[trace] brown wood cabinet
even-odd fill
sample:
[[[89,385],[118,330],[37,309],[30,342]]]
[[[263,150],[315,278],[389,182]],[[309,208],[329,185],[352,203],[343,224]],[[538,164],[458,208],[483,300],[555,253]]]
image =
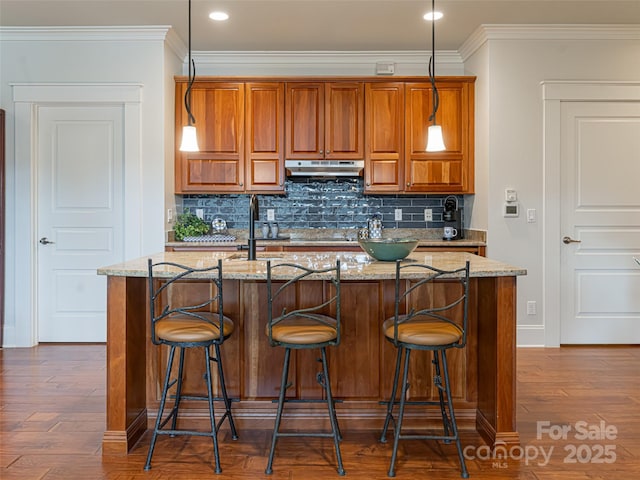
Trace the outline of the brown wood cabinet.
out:
[[[446,151],[440,152],[426,152],[427,138],[427,130],[430,124],[429,119],[432,109],[432,88],[430,83],[407,83],[405,95],[405,182],[404,191],[409,192],[449,193],[474,193],[474,99],[473,78],[456,77],[456,78],[438,80],[437,84],[440,100],[436,121],[442,128]]]
[[[389,83],[366,83],[365,88],[365,122],[366,128],[365,149],[364,188],[365,193],[376,193],[399,192],[403,191],[404,177],[404,131],[405,85],[401,82],[391,82]]]
[[[235,193],[248,191],[269,192],[282,192],[284,188],[284,82],[245,83],[241,82],[221,82],[202,80],[194,83],[191,93],[191,108],[195,118],[200,152],[180,152],[179,147],[182,126],[188,122],[183,100],[187,83],[179,80],[176,86],[176,167],[175,190],[177,194],[192,193]]]
[[[246,191],[283,192],[285,179],[284,162],[284,83],[278,82],[268,83],[246,83],[246,127],[245,131],[246,145]]]
[[[200,152],[186,153],[178,150],[182,127],[187,121],[183,100],[188,79],[178,78],[176,87],[176,193],[232,193],[247,192],[284,193],[284,159],[317,160],[365,159],[364,193],[433,193],[474,194],[474,77],[438,77],[439,106],[436,122],[442,126],[446,152],[426,152],[427,134],[432,106],[432,85],[413,77],[400,77],[391,82],[373,77],[349,78],[332,78],[310,81],[297,78],[241,79],[199,78],[192,90],[192,110],[196,119]]]
[[[366,91],[365,193],[474,193],[474,77],[442,77],[437,83],[440,100],[438,112],[436,116],[437,123],[442,126],[444,139],[447,149],[443,152],[426,152],[427,134],[432,107],[432,88],[430,83],[415,82],[393,83],[367,83]]]
[[[416,248],[415,252],[440,252],[445,251],[466,252],[474,254],[481,256],[486,256],[486,246],[482,245],[464,246],[448,246],[420,246]]]
[[[179,148],[182,126],[187,124],[187,116],[183,101],[187,85],[184,81],[176,84],[176,156],[175,187],[176,193],[207,193],[220,191],[233,192],[244,191],[244,83],[195,82],[191,91],[191,110],[195,118],[199,152],[181,152]]]
[[[286,130],[287,134],[286,147],[286,159],[362,159],[364,154],[364,82],[341,82],[288,82],[286,88]]]

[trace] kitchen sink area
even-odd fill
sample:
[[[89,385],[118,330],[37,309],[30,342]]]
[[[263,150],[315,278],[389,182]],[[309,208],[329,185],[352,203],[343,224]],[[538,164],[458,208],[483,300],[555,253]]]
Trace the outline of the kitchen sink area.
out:
[[[283,251],[282,253],[276,252],[256,252],[256,261],[278,261],[283,259],[286,255]],[[248,261],[248,251],[241,252],[232,254],[225,257],[225,261]]]

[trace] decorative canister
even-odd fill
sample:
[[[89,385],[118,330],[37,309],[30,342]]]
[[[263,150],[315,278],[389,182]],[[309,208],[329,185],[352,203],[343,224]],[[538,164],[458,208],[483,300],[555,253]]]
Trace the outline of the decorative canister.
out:
[[[368,239],[369,237],[369,232],[368,228],[360,228],[358,231],[358,238],[361,239]]]
[[[265,222],[265,223],[262,224],[262,237],[264,238],[268,238],[270,229],[269,228],[269,224]]]
[[[279,227],[277,223],[273,223],[272,225],[271,223],[271,234],[272,238],[278,238],[279,231]]]
[[[375,218],[370,220],[369,225],[369,238],[381,238],[382,236],[382,223],[381,219]]]

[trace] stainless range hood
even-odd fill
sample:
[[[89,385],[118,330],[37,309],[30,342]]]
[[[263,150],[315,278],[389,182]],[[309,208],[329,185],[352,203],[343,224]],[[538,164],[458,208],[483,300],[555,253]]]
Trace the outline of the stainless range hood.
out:
[[[362,176],[364,165],[364,160],[285,160],[285,168],[288,176],[306,176],[331,177]]]

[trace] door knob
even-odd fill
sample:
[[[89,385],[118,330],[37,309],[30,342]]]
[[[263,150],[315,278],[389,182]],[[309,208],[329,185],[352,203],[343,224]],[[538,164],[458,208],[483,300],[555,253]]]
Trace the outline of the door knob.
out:
[[[39,241],[39,243],[45,245],[50,244],[54,244],[55,242],[48,240],[47,237],[42,237]]]
[[[568,236],[564,236],[562,240],[564,244],[577,243],[581,243],[581,240],[575,240]]]

